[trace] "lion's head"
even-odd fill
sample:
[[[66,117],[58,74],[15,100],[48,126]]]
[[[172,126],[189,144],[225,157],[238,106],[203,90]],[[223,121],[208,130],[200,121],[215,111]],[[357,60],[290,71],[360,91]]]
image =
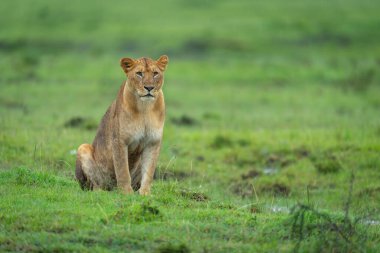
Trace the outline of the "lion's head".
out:
[[[156,61],[145,57],[137,59],[127,58],[123,58],[119,61],[122,68],[126,74],[128,79],[128,83],[129,87],[133,90],[135,94],[143,100],[154,100],[159,93],[162,87],[164,79],[164,73],[166,66],[168,62],[168,58],[165,54]]]

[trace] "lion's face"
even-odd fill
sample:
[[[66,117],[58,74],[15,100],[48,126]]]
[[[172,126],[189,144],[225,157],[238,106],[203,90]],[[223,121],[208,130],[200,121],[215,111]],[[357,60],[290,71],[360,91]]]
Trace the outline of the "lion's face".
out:
[[[160,91],[162,87],[164,79],[164,73],[166,66],[168,62],[168,57],[165,55],[160,57],[157,61],[155,61],[149,58],[140,58],[136,60],[129,58],[123,58],[120,60],[120,64],[129,79],[128,84],[129,86],[141,100],[154,100]]]

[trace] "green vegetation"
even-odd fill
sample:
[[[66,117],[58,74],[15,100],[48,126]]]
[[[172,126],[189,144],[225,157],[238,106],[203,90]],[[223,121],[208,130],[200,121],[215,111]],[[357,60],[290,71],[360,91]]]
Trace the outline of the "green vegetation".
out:
[[[281,252],[378,252],[380,248],[380,59],[380,3],[376,1],[255,1],[158,1],[129,3],[125,1],[27,1],[3,0],[0,5],[0,204],[0,251],[53,252]],[[98,122],[115,96],[124,78],[118,60],[124,56],[157,58],[166,53],[170,58],[164,89],[167,108],[167,116],[163,145],[151,197],[126,196],[116,191],[83,192],[74,180],[75,150],[82,143],[89,143],[93,140]]]

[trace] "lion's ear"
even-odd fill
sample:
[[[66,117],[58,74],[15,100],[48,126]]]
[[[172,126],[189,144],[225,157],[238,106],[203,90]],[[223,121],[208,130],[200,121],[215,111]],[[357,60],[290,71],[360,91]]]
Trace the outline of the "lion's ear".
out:
[[[131,58],[123,58],[120,60],[120,64],[125,73],[127,73],[133,68],[135,64],[135,60]]]
[[[157,60],[157,64],[161,71],[164,71],[169,60],[168,56],[164,55],[163,55]]]

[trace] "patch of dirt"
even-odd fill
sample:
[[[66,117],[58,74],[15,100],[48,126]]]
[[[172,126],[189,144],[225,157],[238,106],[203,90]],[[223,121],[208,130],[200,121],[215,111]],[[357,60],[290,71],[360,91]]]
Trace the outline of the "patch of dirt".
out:
[[[252,184],[246,181],[235,182],[231,187],[231,189],[233,193],[242,197],[242,198],[251,197],[254,195],[254,189]]]
[[[192,252],[190,250],[185,244],[175,245],[169,243],[169,244],[162,245],[156,249],[155,253],[188,253]]]
[[[233,150],[225,155],[223,159],[226,163],[240,167],[248,166],[253,167],[259,168],[263,170],[265,174],[271,174],[271,172],[267,173],[264,171],[269,171],[276,172],[295,163],[299,160],[310,157],[310,151],[304,147],[300,147],[292,150],[281,150],[269,152],[265,150],[254,150],[249,158],[243,157],[241,153],[235,150]],[[243,147],[251,145],[249,141],[244,140],[240,140],[234,141],[228,137],[222,136],[216,136],[214,140],[211,144],[211,148],[220,149],[226,147],[236,147],[237,144]]]
[[[198,124],[198,123],[195,119],[191,117],[186,115],[183,115],[177,118],[172,118],[171,121],[174,124],[178,126],[193,126]]]
[[[294,149],[293,153],[294,151],[294,154],[298,157],[296,158],[302,159],[300,158],[305,158],[310,156],[310,152],[307,148],[303,147],[299,147],[299,148]]]
[[[342,166],[336,156],[335,156],[331,154],[323,153],[324,154],[320,154],[314,155],[311,159],[312,163],[319,173],[326,174],[331,173],[335,173],[339,172],[342,168]]]
[[[289,196],[290,192],[291,192],[290,187],[282,183],[277,183],[279,182],[263,186],[260,190],[260,191],[264,192],[271,193],[278,196]]]
[[[209,200],[209,197],[204,194],[204,193],[192,191],[186,190],[181,190],[180,192],[181,196],[185,197],[186,198],[200,202],[205,202]]]
[[[229,147],[233,146],[233,141],[229,138],[225,136],[219,135],[217,136],[216,136],[210,146],[215,149],[220,149],[225,147]]]
[[[96,121],[95,123],[95,120],[87,118],[79,117],[73,117],[64,123],[64,127],[69,128],[79,128],[87,130],[93,130],[97,129],[98,125]]]
[[[196,160],[201,162],[205,161],[205,157],[201,155],[199,155],[195,157]]]
[[[233,151],[225,155],[224,160],[226,163],[235,165],[241,167],[248,166],[246,165],[262,168],[264,172],[268,169],[271,171],[278,171],[282,168],[287,167],[301,159],[309,156],[309,152],[305,149],[299,149],[301,150],[289,151],[263,152],[258,151],[254,151],[249,159],[240,157],[239,152]],[[233,145],[232,141],[227,141],[223,139],[219,139],[216,141],[214,141],[213,146],[220,148],[226,146]],[[243,145],[249,145],[248,143]]]
[[[245,180],[255,178],[261,175],[261,172],[255,169],[252,169],[250,170],[246,173],[241,175],[242,180]]]
[[[272,167],[276,167],[276,165],[283,168],[284,167],[286,167],[293,163],[294,161],[285,154],[280,154],[282,153],[277,154],[273,153],[266,157],[266,161],[265,162],[266,166]]]
[[[248,165],[252,165],[256,162],[254,160],[250,160],[241,158],[240,159],[238,153],[234,152],[236,151],[232,151],[232,152],[225,155],[224,158],[224,162],[228,163],[229,164],[237,165],[238,167],[242,167]]]

